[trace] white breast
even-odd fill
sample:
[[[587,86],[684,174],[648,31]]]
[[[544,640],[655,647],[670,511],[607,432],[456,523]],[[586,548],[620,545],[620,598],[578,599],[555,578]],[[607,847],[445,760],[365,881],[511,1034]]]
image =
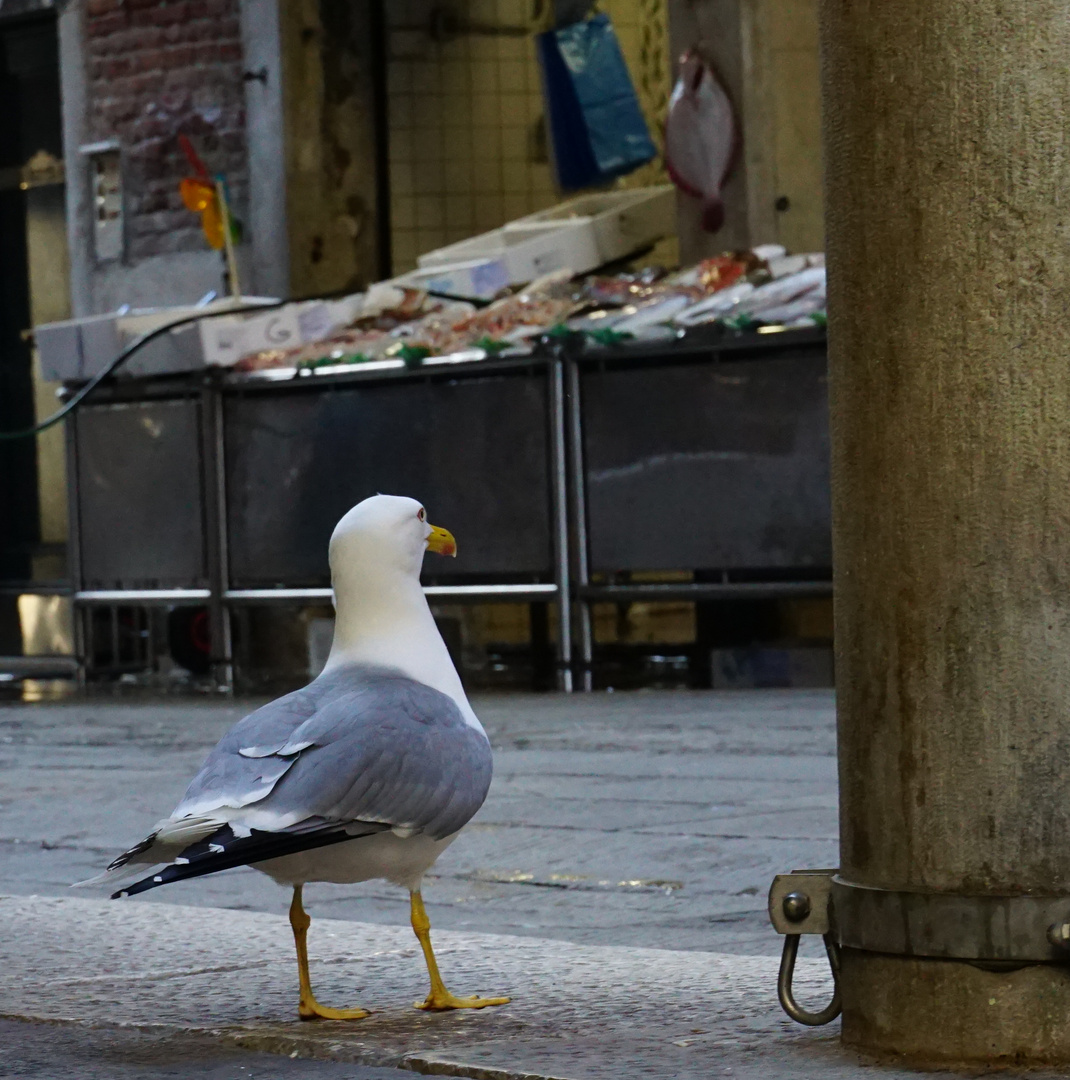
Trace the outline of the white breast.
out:
[[[391,832],[384,832],[298,853],[253,865],[282,885],[295,885],[318,881],[347,884],[376,879],[384,879],[410,890],[418,889],[423,876],[459,833],[436,841],[422,834],[402,838]]]

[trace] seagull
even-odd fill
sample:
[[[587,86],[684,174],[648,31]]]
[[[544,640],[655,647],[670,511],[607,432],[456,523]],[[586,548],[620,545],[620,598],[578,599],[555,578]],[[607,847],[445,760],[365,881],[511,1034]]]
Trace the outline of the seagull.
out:
[[[376,494],[353,507],[334,528],[329,550],[336,614],[334,639],[324,671],[304,688],[265,705],[235,724],[210,753],[173,813],[139,843],[116,858],[96,881],[137,880],[113,893],[114,900],[170,883],[248,864],[294,890],[289,915],[298,958],[300,1018],[357,1020],[370,1014],[361,1008],[337,1009],[319,1005],[310,986],[306,940],[310,919],[302,905],[302,889],[307,882],[351,883],[380,878],[410,890],[411,925],[421,946],[430,979],[430,993],[415,1007],[426,1010],[475,1009],[507,1004],[509,997],[454,997],[443,983],[430,940],[430,925],[420,890],[424,875],[482,805],[492,778],[490,741],[469,703],[418,580],[425,551],[455,557],[456,541],[447,530],[430,525],[423,505],[409,498]],[[163,867],[143,877],[145,863]]]

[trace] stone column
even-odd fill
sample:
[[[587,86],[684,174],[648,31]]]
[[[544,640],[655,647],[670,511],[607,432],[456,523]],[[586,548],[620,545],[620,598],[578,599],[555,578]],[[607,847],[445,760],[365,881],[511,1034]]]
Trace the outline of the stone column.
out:
[[[991,895],[1070,893],[1070,139],[1070,13],[1055,0],[822,0],[822,19],[830,329],[837,654],[843,878],[885,889]],[[843,956],[843,1038],[850,1043],[928,1058],[1070,1060],[1070,971],[1049,964],[995,972],[965,963],[848,952]]]

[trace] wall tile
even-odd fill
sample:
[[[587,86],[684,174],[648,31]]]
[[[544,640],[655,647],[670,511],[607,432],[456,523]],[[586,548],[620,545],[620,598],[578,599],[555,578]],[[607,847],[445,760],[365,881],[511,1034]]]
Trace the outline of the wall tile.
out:
[[[404,163],[411,161],[413,156],[413,135],[412,130],[398,126],[391,131],[388,146],[389,157],[391,162]]]
[[[390,98],[388,106],[388,118],[392,135],[398,131],[411,129],[413,125],[413,99],[411,95],[399,95]]]
[[[443,228],[445,220],[445,213],[444,198],[431,196],[418,196],[415,201],[416,219],[417,228],[421,230]]]
[[[416,235],[417,255],[423,254],[445,245],[446,241],[445,229],[439,229],[418,229]]]
[[[500,122],[501,126],[513,125],[523,122],[527,113],[527,95],[516,93],[503,93],[498,97]]]
[[[502,171],[503,188],[504,194],[525,194],[532,188],[530,169],[527,162],[514,160],[504,160],[501,167]]]
[[[505,222],[502,195],[488,195],[479,199],[476,204],[475,211],[476,224],[479,229],[487,230],[499,227]]]
[[[390,163],[391,195],[392,202],[398,198],[412,195],[414,191],[413,174],[413,169],[410,162],[403,162],[392,159]]]
[[[503,190],[502,166],[500,162],[495,160],[490,160],[483,162],[474,162],[473,167],[473,191],[481,200],[483,196],[496,195],[500,196]]]
[[[471,127],[462,127],[447,129],[444,150],[444,157],[447,162],[456,161],[462,161],[470,164],[472,159],[473,147],[475,135]]]
[[[415,200],[410,197],[400,197],[396,196],[392,198],[390,207],[392,228],[396,231],[403,229],[409,229],[416,225],[416,217]]]
[[[463,195],[470,200],[471,193],[474,189],[474,169],[470,156],[466,155],[454,160],[447,160],[444,167],[444,191],[449,194]]]
[[[523,194],[505,194],[503,202],[504,221],[512,221],[526,216],[535,211],[532,198],[528,192]]]
[[[461,193],[448,195],[445,199],[445,218],[448,230],[462,230],[461,238],[471,235],[471,231],[474,226],[475,216],[474,204],[467,192],[462,191]]]
[[[502,156],[504,161],[530,161],[530,143],[529,128],[525,125],[502,126],[501,139]]]

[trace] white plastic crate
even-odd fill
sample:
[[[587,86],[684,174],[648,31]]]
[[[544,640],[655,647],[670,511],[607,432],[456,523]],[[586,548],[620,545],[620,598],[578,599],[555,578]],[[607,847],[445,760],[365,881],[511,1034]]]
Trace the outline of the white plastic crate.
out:
[[[593,236],[586,221],[561,225],[541,225],[515,230],[504,227],[420,256],[418,262],[421,271],[474,261],[499,263],[504,269],[508,285],[525,283],[551,272],[567,268],[578,274],[592,269],[601,263]]]
[[[475,260],[424,267],[393,279],[393,284],[403,285],[435,293],[466,298],[490,300],[511,283],[504,261],[496,258]]]
[[[591,194],[577,197],[544,211],[511,222],[501,228],[419,256],[420,270],[476,261],[501,263],[511,284],[521,284],[551,272],[568,268],[578,275],[625,257],[675,230],[675,196],[672,184],[658,187]]]
[[[676,206],[675,189],[671,184],[656,187],[597,193],[581,196],[546,210],[518,220],[505,226],[506,231],[516,231],[543,226],[584,222],[593,233],[598,255],[602,264],[622,259],[676,230]]]

